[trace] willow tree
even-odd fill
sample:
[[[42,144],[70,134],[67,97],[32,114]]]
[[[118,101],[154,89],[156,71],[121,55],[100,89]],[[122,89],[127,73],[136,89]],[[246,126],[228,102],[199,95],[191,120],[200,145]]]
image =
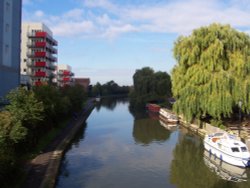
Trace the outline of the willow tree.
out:
[[[173,95],[176,99],[176,103],[174,105],[174,109],[177,113],[182,114],[190,121],[194,118],[198,118],[209,115],[213,118],[218,120],[224,117],[230,117],[233,112],[233,109],[238,106],[239,101],[242,101],[241,111],[250,113],[250,37],[246,33],[240,32],[232,28],[228,25],[213,24],[207,27],[202,27],[193,31],[191,35],[186,37],[179,37],[175,43],[174,48],[174,56],[178,62],[172,72],[172,89]]]

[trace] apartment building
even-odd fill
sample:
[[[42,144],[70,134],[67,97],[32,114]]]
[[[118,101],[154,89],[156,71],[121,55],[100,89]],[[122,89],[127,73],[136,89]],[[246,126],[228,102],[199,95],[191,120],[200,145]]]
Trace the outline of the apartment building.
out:
[[[22,0],[1,0],[0,3],[0,98],[5,96],[9,91],[19,86],[20,78],[20,45],[21,23],[21,12]]]
[[[74,82],[74,72],[73,74],[71,66],[63,64],[58,64],[57,69],[57,80],[58,86],[62,87],[68,85],[72,85]]]
[[[56,70],[57,66],[57,41],[53,37],[53,33],[45,24],[41,23],[22,23],[22,35],[21,50],[22,48],[21,55],[21,75],[28,76],[28,81],[31,86],[37,86],[50,83],[55,83],[56,81],[57,74]]]

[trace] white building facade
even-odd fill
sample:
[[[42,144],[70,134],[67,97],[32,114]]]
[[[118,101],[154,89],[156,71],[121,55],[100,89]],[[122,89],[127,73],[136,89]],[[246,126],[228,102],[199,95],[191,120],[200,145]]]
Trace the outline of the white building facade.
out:
[[[53,38],[53,33],[45,24],[41,23],[23,23],[22,26],[21,59],[21,75],[28,76],[28,81],[31,86],[37,86],[46,84],[56,82],[57,72],[56,73],[57,61],[57,51],[56,47],[58,42]]]
[[[71,66],[64,64],[58,64],[57,71],[57,80],[58,86],[63,87],[67,85],[72,85],[74,82],[74,72],[73,74]]]

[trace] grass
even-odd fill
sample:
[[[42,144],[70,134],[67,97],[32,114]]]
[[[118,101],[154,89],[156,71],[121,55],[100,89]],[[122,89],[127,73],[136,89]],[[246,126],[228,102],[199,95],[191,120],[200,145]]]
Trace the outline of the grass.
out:
[[[46,134],[42,137],[40,139],[33,153],[33,155],[36,154],[40,153],[43,150],[47,147],[60,132],[62,129],[66,127],[70,120],[69,116],[68,118],[63,119],[58,125],[57,127],[53,128]]]

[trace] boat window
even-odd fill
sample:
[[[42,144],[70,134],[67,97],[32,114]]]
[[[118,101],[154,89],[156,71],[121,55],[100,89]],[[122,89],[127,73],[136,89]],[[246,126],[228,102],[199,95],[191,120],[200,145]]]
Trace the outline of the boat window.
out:
[[[214,136],[221,136],[225,133],[215,133]]]
[[[247,148],[245,147],[241,147],[241,151],[243,152],[247,152]]]
[[[237,147],[233,147],[230,149],[234,152],[239,152],[239,148]]]

